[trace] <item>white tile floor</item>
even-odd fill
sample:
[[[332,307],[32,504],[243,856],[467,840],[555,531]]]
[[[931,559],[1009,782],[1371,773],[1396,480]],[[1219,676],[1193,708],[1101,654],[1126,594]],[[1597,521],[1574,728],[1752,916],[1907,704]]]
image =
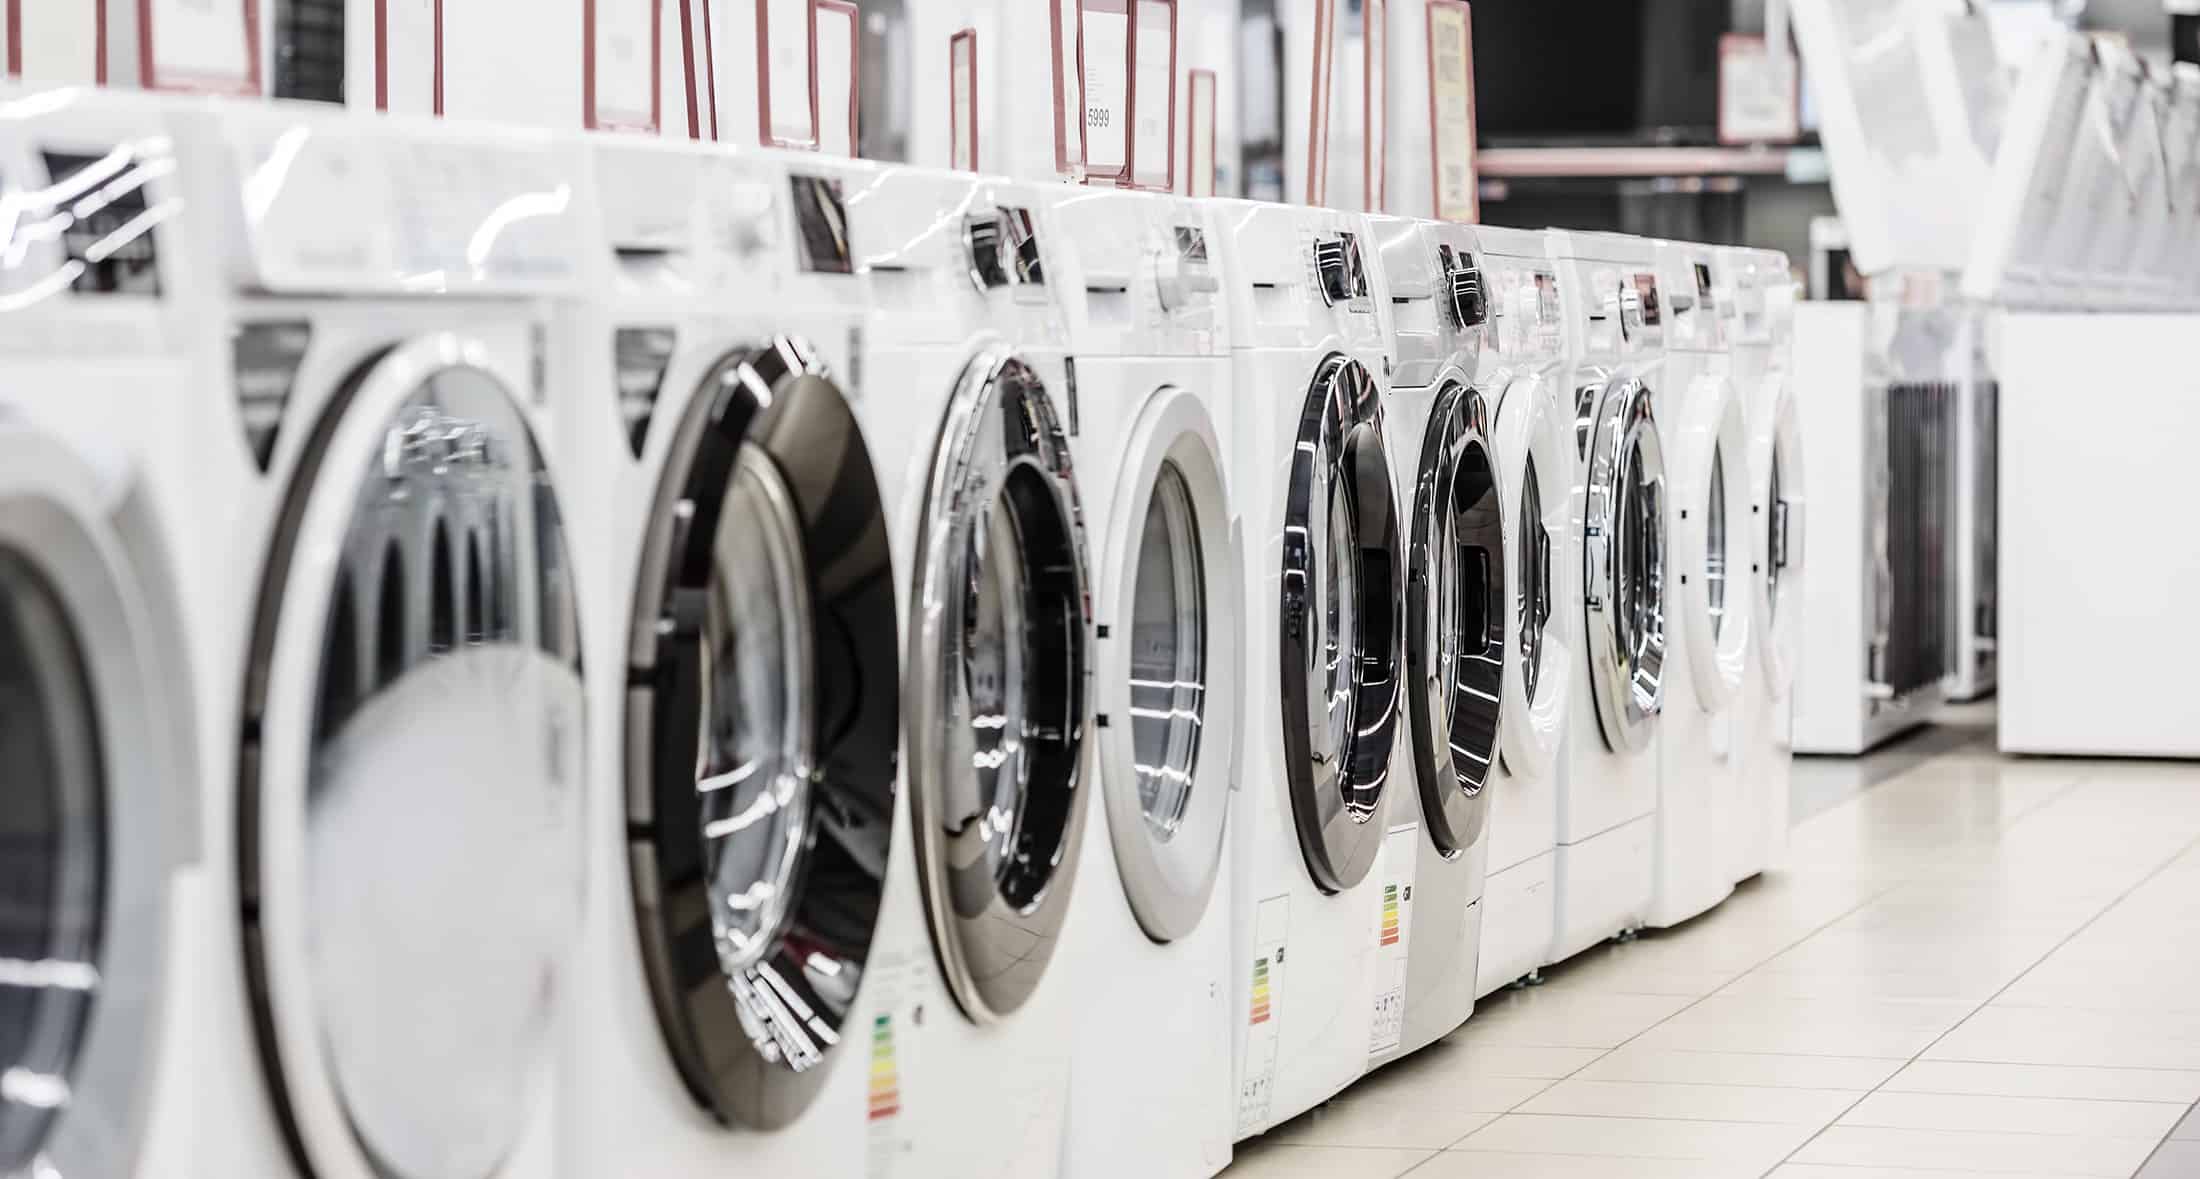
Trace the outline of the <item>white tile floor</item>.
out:
[[[2200,1047],[2200,765],[2001,760],[1982,731],[1943,730],[1861,762],[1799,764],[1790,862],[1686,927],[1600,948],[1547,974],[1541,986],[1498,993],[1450,1040],[1378,1072],[1327,1105],[1239,1147],[1230,1179],[1378,1179],[1410,1173],[1417,1179],[1663,1179],[1954,1179],[1963,1174],[2200,1177]]]

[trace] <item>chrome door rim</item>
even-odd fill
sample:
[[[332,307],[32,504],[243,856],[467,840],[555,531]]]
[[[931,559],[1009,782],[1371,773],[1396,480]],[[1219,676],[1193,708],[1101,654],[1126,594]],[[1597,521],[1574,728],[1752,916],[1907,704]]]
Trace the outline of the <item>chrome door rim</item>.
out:
[[[1604,741],[1614,752],[1633,753],[1647,748],[1654,733],[1655,718],[1663,704],[1667,559],[1665,522],[1666,471],[1649,388],[1636,378],[1620,377],[1606,384],[1596,406],[1584,482],[1586,497],[1583,526],[1584,620],[1591,671],[1590,687]]]
[[[1325,892],[1340,892],[1359,884],[1371,870],[1385,833],[1379,819],[1397,722],[1403,591],[1399,529],[1375,383],[1362,364],[1333,353],[1318,365],[1305,400],[1286,493],[1279,620],[1283,744],[1291,811],[1310,875]],[[1317,598],[1317,587],[1327,588],[1326,561],[1352,582],[1348,600],[1335,601],[1335,628],[1350,632],[1348,650],[1323,622],[1329,612]],[[1332,663],[1344,668],[1333,691],[1314,692],[1314,682]],[[1323,748],[1315,748],[1315,724],[1328,731]],[[1330,529],[1341,522],[1345,536],[1330,536]]]
[[[1578,658],[1570,627],[1572,616],[1564,580],[1570,535],[1568,491],[1576,465],[1571,423],[1558,411],[1545,380],[1523,375],[1506,384],[1499,407],[1499,453],[1502,475],[1513,503],[1505,519],[1516,634],[1523,640],[1533,632],[1527,624],[1528,611],[1537,608],[1519,595],[1538,578],[1544,587],[1540,641],[1532,652],[1515,642],[1508,652],[1504,673],[1502,760],[1509,775],[1536,779],[1550,772],[1562,746]],[[1541,511],[1530,516],[1528,495],[1534,489]],[[1541,533],[1540,547],[1528,538],[1530,524]],[[1531,577],[1526,562],[1539,563]]]
[[[1752,581],[1759,650],[1771,689],[1777,695],[1789,688],[1799,656],[1801,625],[1797,618],[1804,558],[1805,505],[1802,496],[1802,457],[1797,412],[1792,393],[1783,388],[1773,391],[1767,416],[1759,427],[1751,448],[1751,497]],[[1774,533],[1783,535],[1785,553],[1775,552]]]
[[[1081,769],[1090,663],[1082,525],[1069,452],[1046,387],[1032,367],[1001,348],[976,355],[959,377],[938,439],[917,547],[907,686],[912,828],[934,947],[950,990],[969,1019],[986,1024],[1010,1016],[1035,993],[1057,946],[1080,856],[1086,793]],[[977,725],[967,711],[974,625],[970,600],[985,575],[1010,577],[1034,602],[1012,593],[1001,600],[1003,610],[1021,610],[1025,643],[1001,643],[1003,666],[1046,673],[1003,685],[999,724]],[[977,770],[973,748],[954,754],[975,727],[999,733],[986,771],[1013,764],[1027,783],[1005,816],[993,800],[973,798],[959,810],[951,790],[976,794],[958,775]],[[973,569],[965,558],[977,545],[1013,539],[1017,568]],[[984,542],[974,535],[980,523],[997,530]]]
[[[1416,777],[1428,836],[1448,859],[1471,846],[1485,827],[1487,806],[1481,795],[1495,764],[1502,721],[1503,670],[1508,647],[1509,559],[1503,518],[1505,502],[1483,397],[1454,381],[1438,393],[1423,440],[1414,496],[1406,598],[1406,665]],[[1460,593],[1478,593],[1481,609],[1462,617]],[[1479,572],[1457,561],[1463,550],[1482,554]],[[1462,628],[1479,621],[1480,633],[1463,633]],[[1461,487],[1461,480],[1479,480],[1481,487]],[[1463,491],[1475,501],[1460,504]]]
[[[670,436],[653,506],[646,521],[628,641],[625,838],[642,956],[666,1049],[697,1104],[720,1123],[769,1130],[788,1125],[813,1103],[839,1053],[868,964],[889,865],[899,713],[898,641],[884,499],[865,443],[845,396],[802,341],[781,338],[722,356],[710,366]],[[768,562],[791,708],[778,733],[785,797],[798,809],[772,888],[784,893],[772,916],[751,932],[749,952],[728,955],[711,853],[749,829],[716,821],[697,748],[718,725],[744,717],[717,711],[709,673],[714,643],[727,637],[697,605],[721,596],[720,580],[745,553],[724,551],[729,512],[753,511]]]

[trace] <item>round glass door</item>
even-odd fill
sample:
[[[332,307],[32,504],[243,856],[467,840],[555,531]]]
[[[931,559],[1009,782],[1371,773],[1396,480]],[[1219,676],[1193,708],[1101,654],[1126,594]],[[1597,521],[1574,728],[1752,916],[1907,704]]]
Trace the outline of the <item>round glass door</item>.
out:
[[[1437,848],[1449,856],[1464,851],[1481,834],[1486,810],[1479,799],[1497,757],[1507,619],[1503,502],[1492,460],[1486,404],[1479,395],[1455,383],[1439,394],[1424,440],[1413,505],[1413,536],[1407,585],[1407,660],[1414,755],[1424,821]]]
[[[1333,354],[1319,365],[1304,404],[1288,487],[1284,527],[1281,613],[1283,733],[1292,812],[1311,876],[1324,891],[1340,892],[1360,882],[1372,867],[1383,833],[1378,820],[1392,749],[1400,692],[1402,574],[1401,541],[1380,422],[1377,387],[1362,365]]]
[[[0,1077],[0,1174],[37,1175],[55,1124],[70,1108],[76,1070],[102,987],[103,906],[108,857],[107,802],[92,684],[75,626],[53,587],[27,557],[0,546]]]
[[[898,649],[884,506],[868,452],[847,401],[800,342],[781,340],[770,347],[728,355],[712,365],[675,419],[656,498],[646,519],[629,638],[626,835],[643,956],[667,1047],[691,1094],[710,1116],[723,1123],[771,1130],[794,1120],[815,1098],[866,973],[889,854],[899,697],[894,675]]]
[[[1132,611],[1131,721],[1140,810],[1152,838],[1165,843],[1175,838],[1187,811],[1204,720],[1207,607],[1196,511],[1182,473],[1172,464],[1165,464],[1156,480],[1141,529]]]
[[[546,1080],[565,957],[582,899],[583,694],[571,571],[556,497],[527,421],[501,379],[464,361],[466,345],[442,336],[404,347],[371,365],[322,412],[291,478],[261,591],[248,674],[240,804],[251,991],[282,1114],[310,1172],[405,1177],[489,1173],[527,1141]]]
[[[939,438],[920,540],[910,659],[912,814],[929,918],[945,976],[965,1014],[982,1021],[1006,1017],[1031,997],[1052,955],[1075,873],[1085,813],[1080,764],[1086,714],[1087,626],[1083,539],[1068,449],[1046,388],[1032,367],[1006,354],[977,357],[962,373]]]
[[[1663,697],[1667,571],[1666,470],[1649,389],[1638,381],[1614,382],[1599,402],[1588,457],[1587,500],[1584,527],[1584,602],[1593,696],[1604,741],[1614,752],[1635,752],[1647,747]]]

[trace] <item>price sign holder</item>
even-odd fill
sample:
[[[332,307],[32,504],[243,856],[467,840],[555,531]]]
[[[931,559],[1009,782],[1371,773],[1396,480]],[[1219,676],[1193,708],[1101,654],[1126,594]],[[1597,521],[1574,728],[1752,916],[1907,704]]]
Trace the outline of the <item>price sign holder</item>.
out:
[[[1388,67],[1390,63],[1386,0],[1363,0],[1362,50],[1363,178],[1362,195],[1366,211],[1381,212],[1386,208],[1388,151],[1387,126]]]
[[[57,71],[41,57],[36,77],[41,80],[52,78],[71,78],[102,86],[107,82],[108,31],[107,0],[76,0],[88,6],[92,27],[90,48],[92,56],[87,68],[72,72],[65,68]],[[0,43],[4,43],[4,52],[0,52],[0,77],[21,78],[25,76],[25,35],[22,9],[26,2],[35,4],[40,0],[0,0]]]
[[[715,74],[715,60],[710,0],[673,0],[678,4],[682,57],[685,68],[684,91],[688,135],[690,139],[715,141],[719,139]]]
[[[1085,0],[1049,0],[1053,64],[1054,136],[1056,174],[1061,178],[1082,184],[1086,176],[1087,145],[1084,85],[1086,67],[1084,49]]]
[[[978,171],[979,149],[977,32],[975,28],[965,28],[950,36],[950,167],[964,171]]]
[[[1476,121],[1471,10],[1466,0],[1430,0],[1426,14],[1428,59],[1432,208],[1437,219],[1470,223],[1479,222],[1479,183],[1476,159],[1478,130]]]
[[[1731,33],[1719,39],[1718,130],[1721,144],[1794,143],[1800,136],[1800,74],[1795,56],[1783,47],[1775,51],[1764,37]]]
[[[1177,0],[1133,0],[1127,44],[1126,77],[1129,83],[1125,127],[1128,144],[1126,167],[1131,187],[1153,191],[1173,191],[1175,176],[1175,133],[1178,11]],[[1141,117],[1154,115],[1156,104],[1163,108],[1159,118],[1142,128]],[[1165,38],[1165,49],[1152,43],[1157,36]]]
[[[260,35],[257,0],[210,0],[204,12],[186,8],[182,0],[137,0],[139,81],[143,89],[168,92],[234,96],[258,96],[263,90],[259,55]]]
[[[1306,173],[1306,204],[1316,206],[1325,205],[1329,138],[1329,123],[1337,0],[1315,0],[1317,7],[1313,65]]]
[[[1217,80],[1215,72],[1209,69],[1192,69],[1188,75],[1187,194],[1194,197],[1212,197],[1215,191],[1216,162]]]
[[[755,0],[757,29],[759,139],[764,146],[814,150],[818,143],[818,99],[816,79],[816,0]],[[783,70],[799,69],[806,75],[799,79],[787,77]]]
[[[587,129],[657,134],[662,116],[662,0],[583,0],[583,99],[584,125]],[[607,100],[600,82],[604,76],[603,11],[607,6],[622,4],[628,12],[646,5],[647,25],[646,99],[622,105],[618,99]],[[438,42],[440,46],[440,9],[442,0],[438,0]]]
[[[860,16],[853,0],[814,0],[817,25],[813,43],[817,46],[817,86],[819,95],[820,149],[826,153],[853,158],[859,141],[860,87]],[[846,41],[845,66],[834,49],[843,35]],[[845,120],[841,119],[841,106],[845,105]]]
[[[389,7],[392,0],[375,0],[374,23],[374,94],[376,110],[385,112],[391,110],[391,23]],[[439,118],[444,112],[444,70],[443,51],[444,41],[443,0],[428,0],[430,25],[428,52],[430,64],[430,112]]]
[[[1130,159],[1132,132],[1128,106],[1132,74],[1132,0],[1081,0],[1079,57],[1083,67],[1084,181],[1128,188],[1133,182]]]

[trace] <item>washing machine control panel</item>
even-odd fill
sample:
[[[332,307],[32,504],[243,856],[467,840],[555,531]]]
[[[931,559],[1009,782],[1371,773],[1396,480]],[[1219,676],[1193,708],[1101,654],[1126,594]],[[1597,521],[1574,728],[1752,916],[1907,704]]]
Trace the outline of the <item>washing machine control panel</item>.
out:
[[[1219,279],[1213,274],[1204,230],[1197,227],[1179,225],[1172,228],[1171,239],[1173,245],[1163,247],[1157,262],[1156,282],[1159,302],[1164,311],[1177,311],[1190,306],[1202,296],[1211,297],[1221,289]]]
[[[1440,272],[1444,275],[1442,287],[1446,308],[1455,327],[1465,330],[1481,326],[1487,322],[1489,310],[1482,272],[1471,254],[1462,251],[1455,254],[1450,245],[1439,245],[1438,250]]]
[[[965,241],[972,280],[982,291],[1007,286],[1043,286],[1046,282],[1036,222],[1028,209],[1004,205],[990,213],[975,213],[966,218]]]
[[[1369,291],[1365,262],[1357,235],[1350,232],[1340,232],[1334,237],[1317,240],[1314,247],[1315,270],[1319,289],[1326,304],[1331,306],[1367,299]]]

